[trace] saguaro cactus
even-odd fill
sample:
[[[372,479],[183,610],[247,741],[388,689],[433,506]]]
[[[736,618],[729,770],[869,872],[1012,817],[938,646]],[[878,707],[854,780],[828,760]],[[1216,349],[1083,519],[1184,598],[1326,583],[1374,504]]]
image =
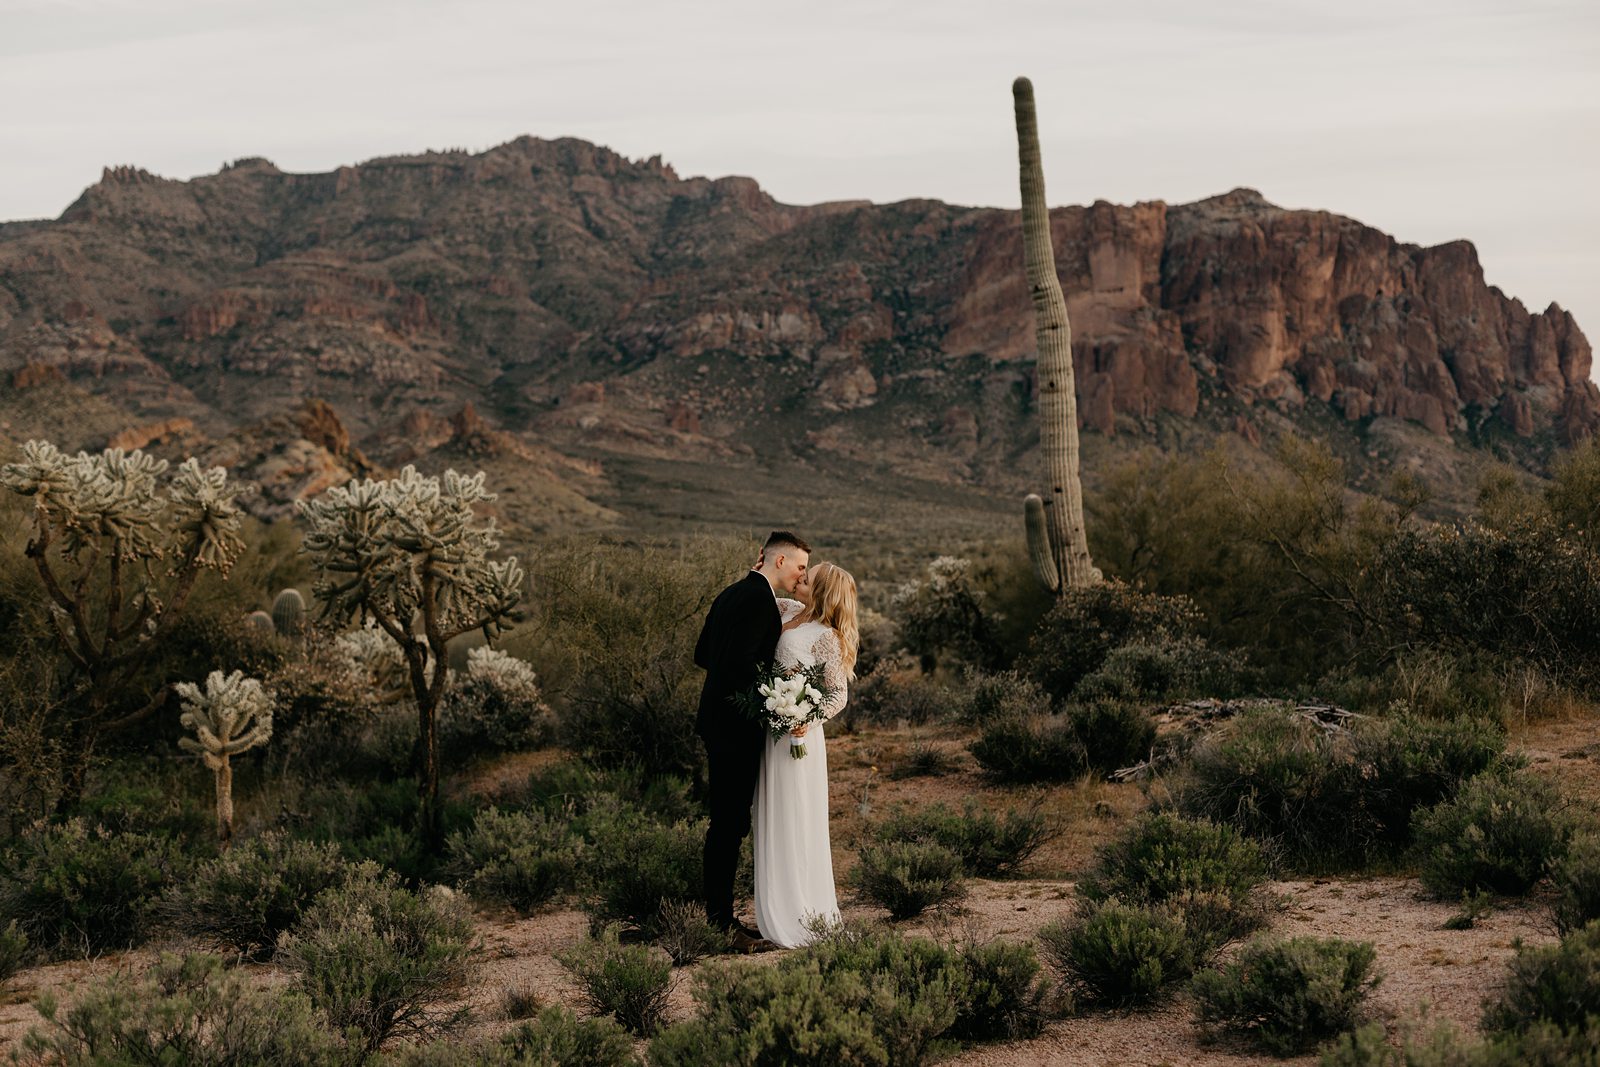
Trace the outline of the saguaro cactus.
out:
[[[448,641],[468,631],[479,630],[492,637],[512,618],[525,575],[516,559],[492,560],[500,540],[493,520],[478,522],[474,506],[495,499],[484,488],[484,473],[468,477],[451,470],[441,478],[424,476],[408,465],[394,480],[357,480],[297,505],[308,527],[301,549],[315,559],[320,575],[313,591],[327,614],[339,620],[368,619],[392,639],[402,652],[418,712],[419,789],[427,828],[436,834],[438,783],[437,714],[449,670]]]
[[[278,594],[273,603],[271,613],[276,632],[281,636],[299,636],[304,630],[305,602],[299,591],[293,588],[285,588]]]
[[[1047,497],[1031,494],[1025,499],[1025,522],[1030,554],[1041,581],[1057,595],[1099,580],[1087,548],[1079,467],[1079,447],[1070,324],[1055,265],[1039,147],[1033,90],[1030,80],[1022,76],[1012,84],[1019,154],[1025,261],[1036,325],[1038,396],[1041,452],[1044,456],[1049,487]]]
[[[219,839],[224,850],[230,846],[233,832],[233,815],[231,758],[270,739],[273,725],[272,701],[258,680],[247,678],[240,670],[227,675],[215,670],[207,676],[204,690],[192,683],[179,683],[175,688],[183,703],[182,726],[197,733],[195,738],[184,737],[178,741],[181,748],[199,754],[215,775],[217,820]]]
[[[168,463],[139,451],[65,454],[47,442],[34,440],[24,445],[22,461],[0,467],[0,486],[34,499],[33,530],[24,552],[35,566],[47,599],[56,642],[74,669],[60,733],[68,762],[58,806],[67,810],[78,799],[93,750],[102,735],[131,727],[152,715],[168,698],[166,685],[152,693],[136,691],[139,673],[179,619],[202,571],[212,569],[226,576],[242,548],[241,513],[234,500],[239,488],[221,467],[206,469],[191,457],[165,479]]]

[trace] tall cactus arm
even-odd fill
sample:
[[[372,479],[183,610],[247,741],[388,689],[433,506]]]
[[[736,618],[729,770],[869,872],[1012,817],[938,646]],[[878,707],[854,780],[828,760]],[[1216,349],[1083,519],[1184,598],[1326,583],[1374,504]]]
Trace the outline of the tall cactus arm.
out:
[[[1060,592],[1060,575],[1051,547],[1043,499],[1037,494],[1028,494],[1025,500],[1025,524],[1028,550],[1036,574],[1044,586],[1052,593]]]

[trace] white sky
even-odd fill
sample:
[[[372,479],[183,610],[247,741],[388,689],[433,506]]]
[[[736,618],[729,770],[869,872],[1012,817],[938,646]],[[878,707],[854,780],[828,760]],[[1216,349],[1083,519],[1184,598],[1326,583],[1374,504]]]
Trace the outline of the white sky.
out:
[[[783,202],[924,197],[1013,208],[1018,200],[1009,83],[1019,73],[1035,80],[1050,203],[1187,201],[1249,185],[1283,206],[1336,210],[1420,245],[1467,237],[1477,245],[1488,279],[1536,310],[1559,301],[1600,341],[1600,7],[1598,0],[1144,0],[1089,4],[1076,0],[801,0],[769,5],[755,0],[522,0],[0,0],[0,219],[55,216],[110,164],[127,163],[186,179],[242,156],[264,155],[287,171],[319,171],[381,155],[454,147],[480,150],[522,134],[583,137],[634,157],[660,154],[683,175],[749,174]]]

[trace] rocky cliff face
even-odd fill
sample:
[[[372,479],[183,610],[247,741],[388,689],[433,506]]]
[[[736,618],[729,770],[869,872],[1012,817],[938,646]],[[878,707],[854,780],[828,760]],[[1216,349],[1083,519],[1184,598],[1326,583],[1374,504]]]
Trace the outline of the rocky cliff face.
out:
[[[747,178],[682,179],[658,160],[635,162],[581,141],[523,138],[488,151],[382,159],[324,174],[290,175],[257,158],[186,183],[114,167],[55,222],[0,226],[0,373],[14,391],[64,379],[120,405],[128,425],[85,432],[85,445],[126,430],[225,436],[247,426],[302,425],[306,397],[326,397],[349,438],[337,447],[308,430],[294,436],[311,450],[287,463],[317,485],[354,468],[351,445],[437,439],[502,453],[517,447],[496,433],[536,434],[548,443],[667,455],[729,456],[777,445],[917,465],[945,477],[1003,480],[1029,449],[1032,334],[1016,213],[932,203],[779,205]],[[1164,419],[1205,420],[1250,434],[1251,410],[1330,416],[1359,428],[1374,419],[1404,419],[1463,443],[1493,438],[1538,449],[1592,435],[1600,421],[1588,341],[1559,306],[1533,313],[1487,284],[1470,244],[1412,247],[1346,217],[1276,208],[1249,190],[1194,203],[1060,208],[1051,217],[1072,322],[1082,418],[1091,432],[1139,436]]]

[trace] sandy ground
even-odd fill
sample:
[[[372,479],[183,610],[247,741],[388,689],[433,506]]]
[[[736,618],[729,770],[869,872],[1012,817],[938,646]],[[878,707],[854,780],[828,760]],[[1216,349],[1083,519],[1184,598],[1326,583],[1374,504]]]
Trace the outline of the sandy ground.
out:
[[[849,735],[829,739],[836,869],[841,881],[854,859],[851,844],[863,823],[898,803],[921,804],[978,797],[988,806],[1039,804],[1060,819],[1067,832],[1038,857],[1029,880],[973,882],[961,912],[905,924],[907,932],[947,937],[971,931],[979,936],[1027,939],[1046,923],[1072,913],[1072,879],[1127,817],[1149,803],[1138,787],[1089,781],[1042,792],[994,790],[978,779],[955,736],[901,733]],[[1451,931],[1442,925],[1459,907],[1424,898],[1414,877],[1389,876],[1280,881],[1269,885],[1273,933],[1371,940],[1384,978],[1370,1001],[1369,1016],[1393,1022],[1425,1015],[1475,1029],[1484,997],[1496,989],[1516,943],[1554,941],[1547,902],[1539,898],[1501,904],[1469,930]],[[963,1067],[1026,1067],[1030,1065],[1258,1065],[1268,1060],[1246,1048],[1202,1041],[1181,995],[1152,1010],[1089,1013],[1051,1022],[1042,1036],[1029,1041],[970,1048],[946,1062]],[[488,1035],[511,1025],[497,1017],[506,990],[534,990],[543,1001],[579,1006],[578,991],[554,956],[584,938],[588,924],[580,911],[560,909],[529,918],[480,915],[485,965],[469,1001],[479,1015],[473,1030]],[[1579,805],[1600,799],[1600,732],[1593,718],[1537,724],[1513,732],[1513,744],[1526,752],[1536,772],[1554,775]],[[89,961],[74,961],[32,968],[16,976],[0,994],[0,1054],[39,1020],[31,1002],[46,991],[70,1002],[81,983],[123,969],[143,968],[167,944]],[[957,767],[943,777],[892,780],[888,773],[914,740],[949,748]],[[677,971],[671,1001],[673,1019],[687,1018],[692,1010],[693,967]],[[881,912],[853,902],[845,907],[847,917],[878,918]],[[282,981],[282,975],[268,965],[253,967],[263,982]],[[775,962],[781,952],[755,957],[758,963]]]

